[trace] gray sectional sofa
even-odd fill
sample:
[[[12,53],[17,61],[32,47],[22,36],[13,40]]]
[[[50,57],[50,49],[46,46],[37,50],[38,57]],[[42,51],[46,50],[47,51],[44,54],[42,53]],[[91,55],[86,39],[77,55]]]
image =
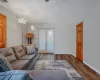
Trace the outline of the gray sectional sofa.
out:
[[[11,65],[13,69],[3,72],[0,72],[0,80],[70,80],[65,71],[61,70],[33,70],[31,69],[35,66],[34,65],[39,57],[40,57],[38,53],[37,52],[33,54],[27,54],[27,48],[26,50],[25,45],[21,45],[19,46],[15,46],[13,47],[0,49],[0,54],[2,54],[7,60]]]
[[[36,53],[28,55],[27,53],[27,49],[26,51],[25,46],[21,45],[19,46],[15,46],[13,47],[0,49],[0,54],[4,55],[11,65],[14,71],[15,70],[26,70],[31,69],[34,64],[38,58],[38,54]]]

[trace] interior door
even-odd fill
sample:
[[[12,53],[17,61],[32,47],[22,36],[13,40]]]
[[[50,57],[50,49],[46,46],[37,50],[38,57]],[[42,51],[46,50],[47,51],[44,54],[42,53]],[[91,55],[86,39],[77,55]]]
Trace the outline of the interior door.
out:
[[[79,60],[83,62],[83,22],[82,22],[76,26],[76,56]]]
[[[0,48],[5,48],[6,46],[6,17],[4,15],[0,14]]]

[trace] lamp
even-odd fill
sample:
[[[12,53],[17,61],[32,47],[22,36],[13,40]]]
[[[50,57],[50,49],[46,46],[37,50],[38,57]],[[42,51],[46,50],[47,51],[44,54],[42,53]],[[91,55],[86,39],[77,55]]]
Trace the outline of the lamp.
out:
[[[28,44],[32,44],[32,38],[34,38],[34,34],[30,33],[26,33],[25,36],[28,40]]]

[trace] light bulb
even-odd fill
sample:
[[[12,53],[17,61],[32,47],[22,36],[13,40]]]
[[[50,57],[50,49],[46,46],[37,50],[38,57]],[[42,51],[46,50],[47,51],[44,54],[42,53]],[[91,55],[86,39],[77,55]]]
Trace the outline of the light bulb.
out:
[[[35,30],[34,26],[32,24],[31,29],[31,30]]]
[[[53,32],[51,31],[49,31],[49,35],[52,35]]]

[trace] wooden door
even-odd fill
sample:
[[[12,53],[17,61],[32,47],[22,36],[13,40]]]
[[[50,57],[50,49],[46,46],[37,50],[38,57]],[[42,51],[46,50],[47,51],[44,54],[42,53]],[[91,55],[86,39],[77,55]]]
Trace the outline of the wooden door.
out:
[[[5,48],[6,46],[6,16],[5,16],[1,14],[0,15],[0,48]]]
[[[82,22],[76,26],[76,56],[79,60],[83,62],[83,22]]]

